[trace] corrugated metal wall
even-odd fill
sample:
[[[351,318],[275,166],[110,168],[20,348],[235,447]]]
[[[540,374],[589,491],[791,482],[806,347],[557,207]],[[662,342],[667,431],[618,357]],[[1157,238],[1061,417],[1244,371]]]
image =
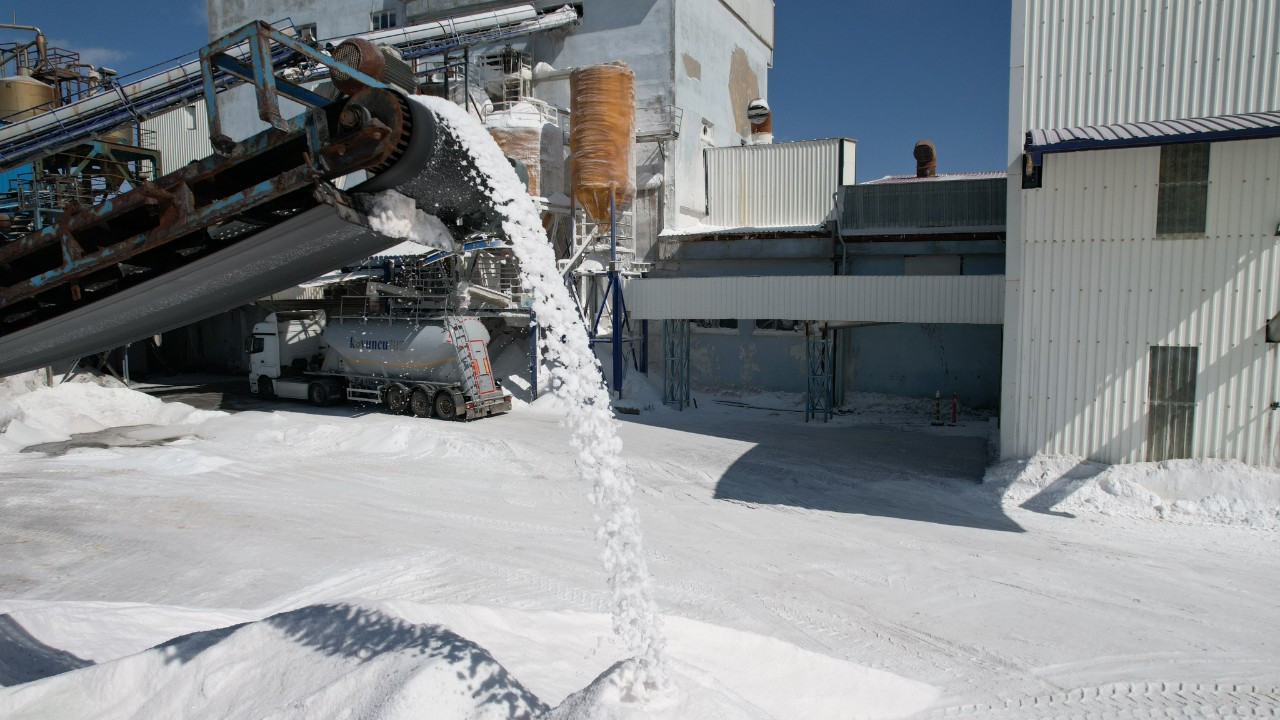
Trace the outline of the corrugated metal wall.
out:
[[[845,235],[886,233],[901,228],[938,228],[952,232],[1003,231],[1006,223],[1007,177],[988,179],[870,184],[846,186],[842,188],[842,216],[840,220],[840,230]]]
[[[1273,0],[1025,0],[1025,41],[1020,62],[1024,65],[1023,132],[1032,129],[1184,118],[1280,109],[1280,4]],[[1015,20],[1023,10],[1015,8]]]
[[[707,224],[720,227],[787,227],[820,225],[828,219],[835,209],[834,195],[843,183],[852,181],[855,142],[849,140],[824,139],[807,141],[706,149],[706,166],[708,193],[708,213]]]
[[[625,285],[625,305],[636,319],[766,319],[914,323],[1001,324],[1004,302],[1004,276],[983,276],[804,276],[635,279]]]
[[[201,99],[191,104],[147,120],[142,123],[143,131],[154,131],[154,145],[161,153],[161,174],[167,174],[179,169],[194,160],[199,160],[212,154],[213,150],[209,140],[208,120],[204,100]]]
[[[1266,464],[1276,464],[1276,414],[1268,405],[1278,398],[1276,347],[1265,342],[1264,325],[1280,308],[1276,227],[1280,211],[1280,138],[1217,143],[1212,146],[1206,239],[1155,239],[1160,148],[1145,148],[1066,153],[1047,157],[1043,188],[1020,191],[1022,248],[1021,281],[1009,284],[1001,453],[1008,458],[1040,453],[1077,454],[1108,462],[1143,461],[1147,426],[1150,346],[1197,346],[1200,354],[1192,454]]]

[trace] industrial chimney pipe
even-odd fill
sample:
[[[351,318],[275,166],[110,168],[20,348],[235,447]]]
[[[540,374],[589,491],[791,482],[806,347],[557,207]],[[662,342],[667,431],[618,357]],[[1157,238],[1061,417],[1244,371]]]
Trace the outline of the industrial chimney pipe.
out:
[[[913,154],[916,160],[916,176],[919,178],[933,177],[937,175],[936,168],[937,161],[935,145],[927,139],[922,139],[915,144]]]
[[[37,52],[38,64],[42,65],[46,63],[47,59],[46,39],[40,28],[33,26],[14,24],[0,24],[0,29],[12,29],[33,31],[36,35],[35,44]]]

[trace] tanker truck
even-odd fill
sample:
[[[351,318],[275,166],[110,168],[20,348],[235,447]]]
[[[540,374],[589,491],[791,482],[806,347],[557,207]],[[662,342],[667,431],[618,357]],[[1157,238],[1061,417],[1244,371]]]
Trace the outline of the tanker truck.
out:
[[[429,318],[374,317],[328,318],[324,311],[272,312],[264,322],[255,324],[244,345],[250,361],[249,389],[259,396],[305,400],[322,407],[341,399],[384,406],[396,414],[409,412],[418,417],[468,420],[511,411],[511,400],[492,373],[488,352],[489,333],[477,317],[445,315]]]

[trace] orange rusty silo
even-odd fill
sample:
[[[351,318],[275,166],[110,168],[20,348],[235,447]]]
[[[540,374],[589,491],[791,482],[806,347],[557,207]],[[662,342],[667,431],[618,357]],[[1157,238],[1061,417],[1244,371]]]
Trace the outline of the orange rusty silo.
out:
[[[608,223],[610,216],[610,196],[613,195],[619,212],[629,207],[635,195],[633,176],[634,166],[635,105],[634,75],[623,63],[585,67],[574,71],[570,75],[570,138],[572,187],[574,198],[595,221]]]

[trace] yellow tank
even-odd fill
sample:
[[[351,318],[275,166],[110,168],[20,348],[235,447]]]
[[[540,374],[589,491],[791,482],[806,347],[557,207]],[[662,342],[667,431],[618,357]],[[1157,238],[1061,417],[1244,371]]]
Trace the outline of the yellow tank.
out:
[[[40,107],[52,102],[57,97],[54,88],[28,76],[16,75],[8,77],[0,78],[0,122],[10,123],[26,119],[49,109]]]
[[[570,78],[571,129],[570,136],[572,188],[574,197],[591,218],[599,222],[609,222],[610,195],[615,198],[617,211],[629,208],[635,193],[633,177],[634,167],[635,104],[634,75],[624,64],[591,66],[573,71]]]

